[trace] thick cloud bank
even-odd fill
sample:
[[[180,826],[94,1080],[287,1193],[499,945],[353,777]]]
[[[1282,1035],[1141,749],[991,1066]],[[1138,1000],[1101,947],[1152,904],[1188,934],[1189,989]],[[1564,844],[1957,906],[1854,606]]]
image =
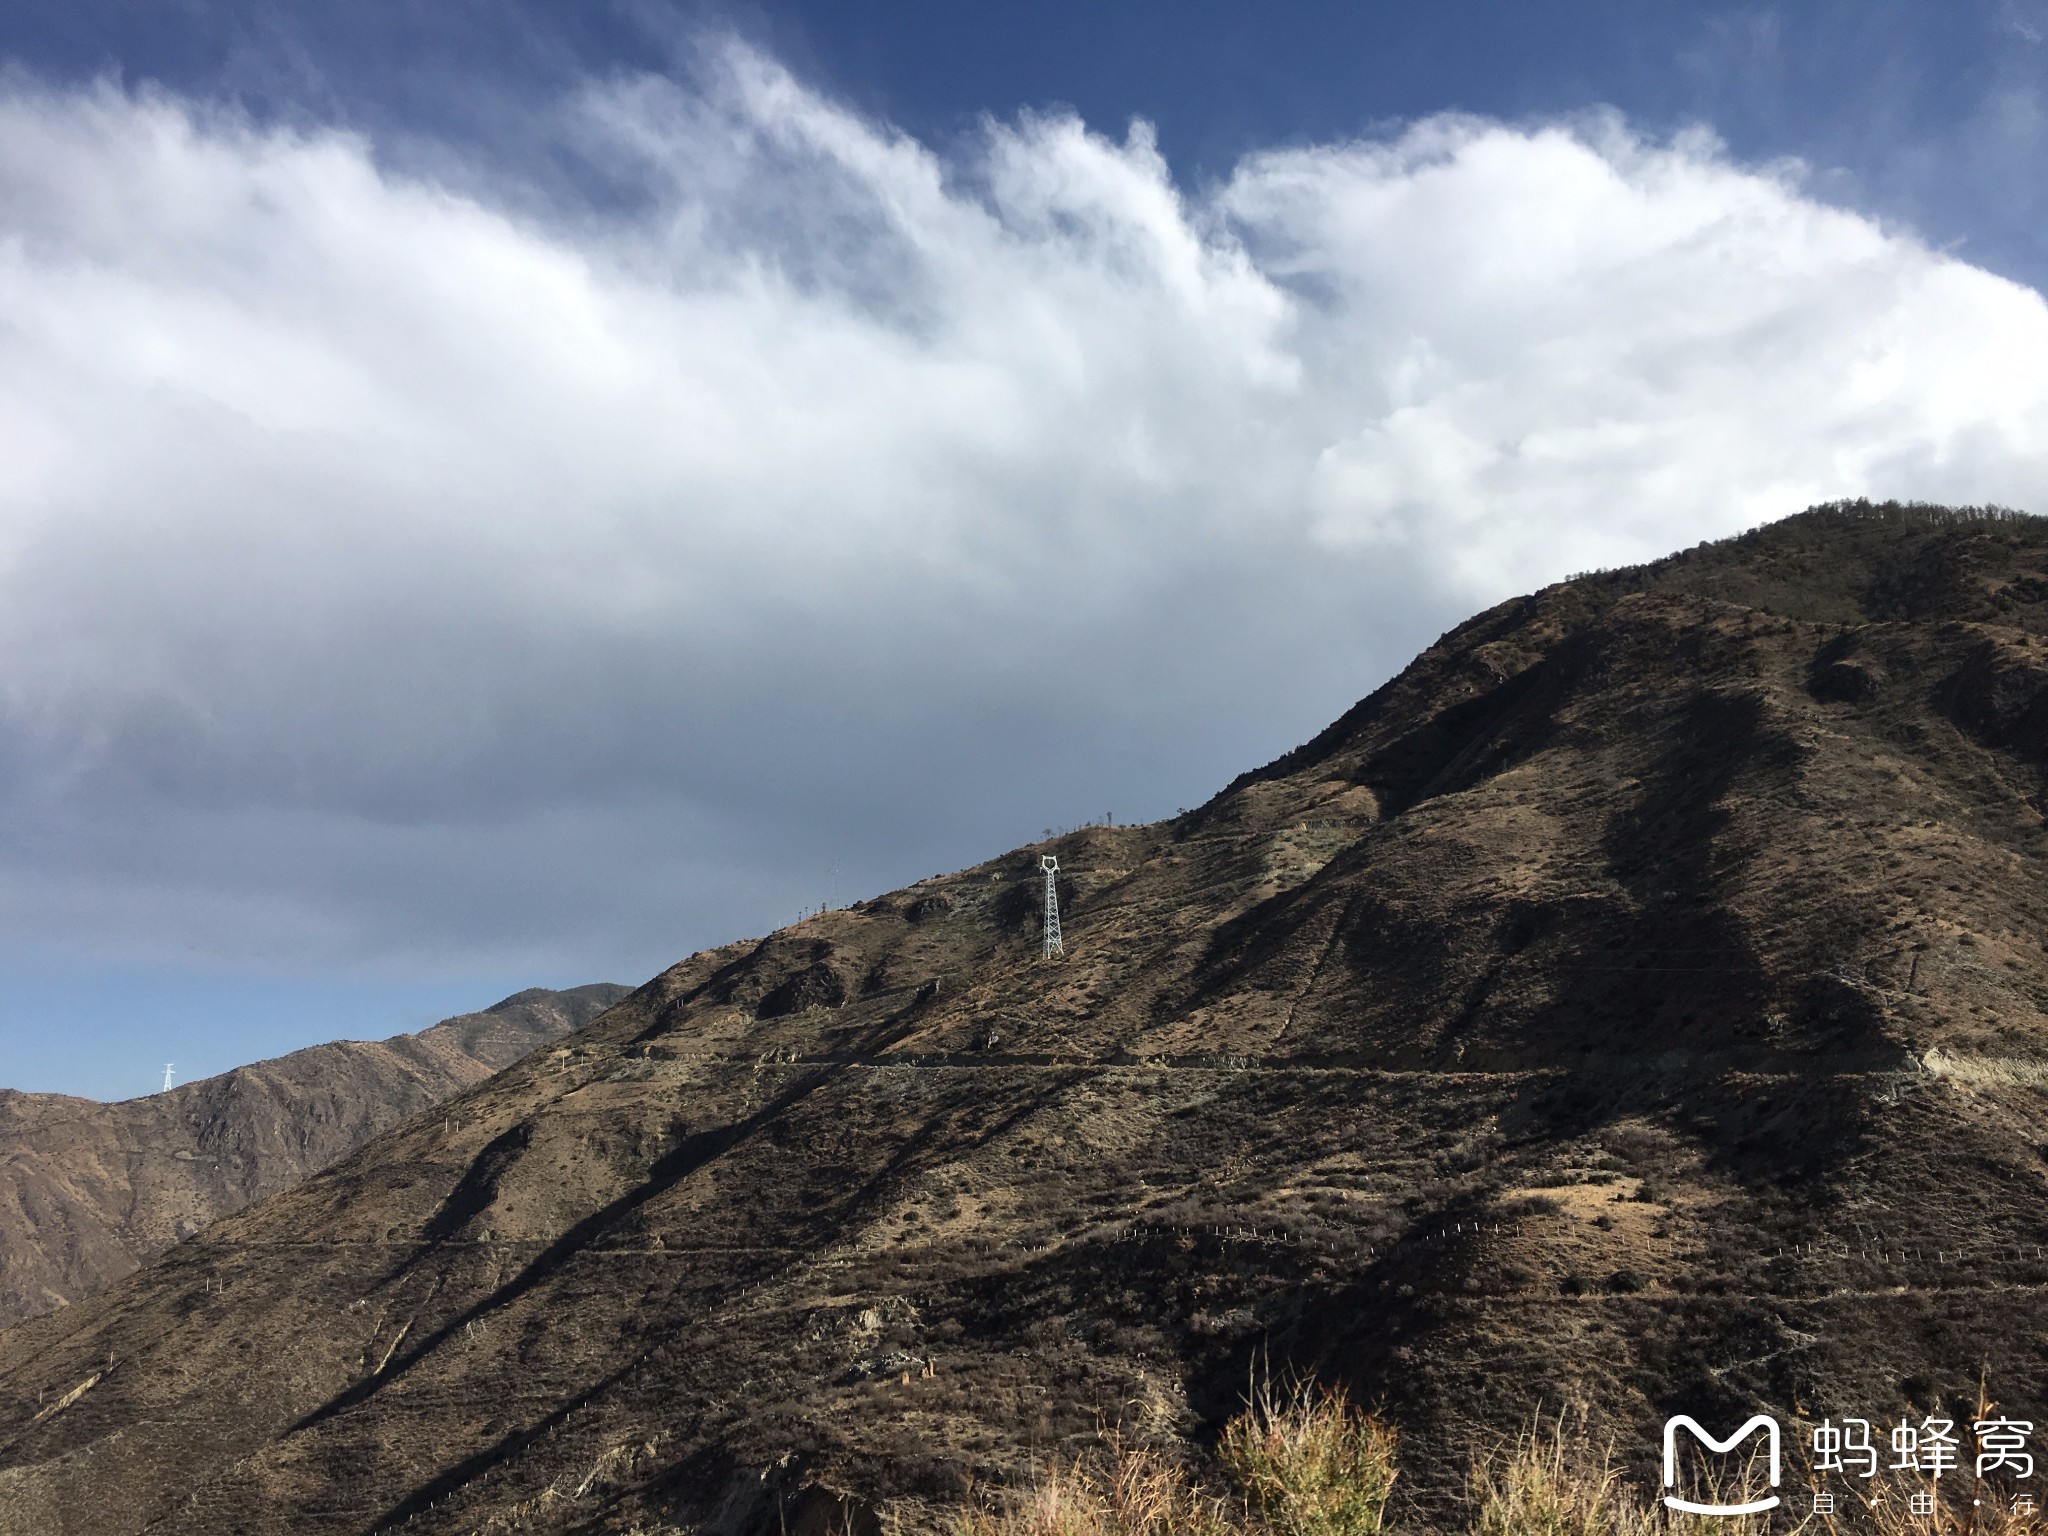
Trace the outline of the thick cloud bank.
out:
[[[755,53],[724,47],[691,80],[613,79],[545,111],[586,195],[570,202],[447,149],[431,182],[348,133],[283,132],[150,91],[57,92],[15,77],[0,89],[0,912],[18,936],[285,965],[489,963],[618,971],[788,918],[802,901],[851,896],[1104,809],[1156,816],[1307,734],[1471,607],[1578,569],[1646,557],[1841,494],[2048,504],[2048,314],[2039,295],[1802,195],[1795,169],[1735,166],[1706,135],[1648,144],[1610,117],[1533,128],[1440,117],[1386,139],[1255,155],[1220,186],[1178,187],[1142,124],[1114,139],[1061,115],[994,124],[943,154],[825,100]]]

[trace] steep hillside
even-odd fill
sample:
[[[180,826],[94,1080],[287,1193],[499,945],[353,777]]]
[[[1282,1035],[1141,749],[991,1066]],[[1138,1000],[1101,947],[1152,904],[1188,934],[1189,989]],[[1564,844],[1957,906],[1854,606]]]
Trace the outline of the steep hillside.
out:
[[[1470,1437],[1577,1396],[1639,1465],[1665,1413],[1883,1414],[1973,1391],[1982,1365],[2012,1408],[2048,1406],[2048,958],[2048,522],[1858,507],[1822,509],[1643,569],[1595,575],[1504,604],[1453,631],[1323,734],[1173,823],[1083,831],[681,963],[566,1040],[178,1248],[103,1296],[0,1336],[0,1532],[822,1531],[830,1515],[934,1529],[949,1501],[1115,1425],[1131,1440],[1199,1443],[1235,1406],[1254,1359],[1343,1381],[1400,1425],[1408,1501],[1448,1498]],[[1059,855],[1068,956],[1039,960],[1037,861]]]
[[[0,1330],[104,1289],[162,1251],[219,1218],[296,1183],[386,1130],[588,1021],[629,990],[609,983],[562,991],[526,990],[486,1010],[385,1041],[328,1043],[148,1096],[115,1104],[0,1089]]]

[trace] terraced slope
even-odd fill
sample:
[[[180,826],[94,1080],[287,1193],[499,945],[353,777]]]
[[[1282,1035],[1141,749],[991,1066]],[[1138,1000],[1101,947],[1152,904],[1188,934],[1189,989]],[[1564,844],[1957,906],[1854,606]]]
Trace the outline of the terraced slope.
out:
[[[380,1042],[332,1042],[182,1085],[163,1093],[116,1103],[0,1089],[0,1330],[100,1291],[208,1223],[299,1181],[386,1130],[587,1022],[628,990],[612,983],[561,991],[529,989],[484,1010]]]
[[[2048,524],[1838,507],[1656,564],[1549,588],[1461,625],[1320,736],[1170,824],[1090,829],[677,965],[580,1031],[277,1197],[215,1225],[105,1295],[0,1337],[0,1532],[737,1531],[939,1526],[948,1501],[1098,1432],[1198,1440],[1233,1408],[1254,1359],[1325,1374],[1384,1404],[1406,1436],[1404,1498],[1442,1499],[1471,1435],[1576,1395],[1638,1455],[1666,1412],[1883,1412],[1972,1390],[1984,1363],[2011,1407],[2048,1405],[2047,1107]],[[1060,856],[1068,958],[1037,958],[1037,859]]]

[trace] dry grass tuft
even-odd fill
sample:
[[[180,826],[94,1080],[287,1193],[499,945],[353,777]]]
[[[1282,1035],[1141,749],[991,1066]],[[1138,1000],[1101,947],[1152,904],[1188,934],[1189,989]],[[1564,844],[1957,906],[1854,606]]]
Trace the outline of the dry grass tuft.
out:
[[[1157,1452],[1112,1442],[1100,1464],[1050,1468],[1034,1486],[995,1509],[971,1509],[957,1526],[960,1536],[1231,1536],[1235,1529],[1221,1500],[1202,1492],[1182,1466]]]
[[[1395,1431],[1350,1404],[1342,1391],[1297,1386],[1284,1393],[1257,1390],[1247,1410],[1227,1424],[1216,1455],[1229,1492],[1211,1492],[1184,1460],[1111,1440],[1094,1460],[1048,1470],[1034,1486],[991,1508],[971,1510],[956,1523],[957,1536],[1387,1536],[1387,1504],[1397,1478]],[[1710,1517],[1669,1509],[1656,1494],[1623,1480],[1611,1451],[1592,1442],[1582,1416],[1562,1415],[1535,1420],[1513,1442],[1474,1457],[1465,1518],[1451,1527],[1474,1536],[1766,1536],[2004,1536],[2048,1536],[2041,1524],[1984,1511],[1976,1522],[1905,1516],[1903,1498],[1876,1519],[1802,1516],[1789,1503],[1770,1513]],[[1745,1464],[1691,1486],[1686,1496],[1711,1503],[1744,1503],[1764,1487],[1766,1467],[1760,1449]]]
[[[1926,1071],[1967,1087],[1997,1088],[2002,1087],[2037,1087],[2048,1083],[2048,1061],[2027,1057],[1954,1054],[1938,1046],[1927,1052],[1920,1063]]]
[[[1277,1398],[1269,1384],[1255,1393],[1250,1408],[1227,1425],[1219,1450],[1221,1464],[1243,1492],[1251,1509],[1274,1531],[1286,1536],[1378,1536],[1395,1478],[1395,1433],[1372,1415],[1355,1412],[1340,1388],[1315,1393],[1303,1383]]]
[[[1304,1385],[1278,1396],[1268,1388],[1255,1393],[1250,1408],[1227,1425],[1218,1457],[1240,1496],[1231,1500],[1208,1490],[1178,1458],[1112,1440],[1098,1459],[1048,1470],[1034,1485],[995,1507],[970,1509],[955,1526],[961,1536],[1379,1536],[1393,1483],[1395,1435],[1375,1418],[1355,1410],[1340,1390],[1317,1392]]]
[[[1551,1421],[1536,1420],[1510,1445],[1475,1460],[1471,1476],[1472,1536],[1762,1536],[1769,1527],[1769,1515],[1705,1516],[1670,1510],[1626,1484],[1614,1467],[1611,1447],[1596,1448],[1581,1428],[1570,1428],[1567,1414]],[[1729,1486],[1714,1485],[1692,1491],[1704,1501],[1734,1503],[1748,1496],[1743,1490],[1759,1482],[1764,1472],[1758,1457],[1754,1456]]]
[[[1562,1417],[1554,1424],[1533,1423],[1513,1445],[1476,1460],[1470,1477],[1474,1536],[1615,1536],[1634,1525],[1634,1510],[1622,1497],[1610,1461],[1603,1455],[1596,1470],[1588,1470],[1581,1446],[1566,1436]]]

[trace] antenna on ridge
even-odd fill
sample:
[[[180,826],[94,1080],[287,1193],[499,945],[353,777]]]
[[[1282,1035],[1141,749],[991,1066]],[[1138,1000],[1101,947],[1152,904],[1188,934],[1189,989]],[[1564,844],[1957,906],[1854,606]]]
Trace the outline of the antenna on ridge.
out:
[[[164,1064],[164,1074],[163,1091],[169,1091],[173,1085],[173,1062]]]
[[[1057,857],[1044,854],[1041,858],[1041,868],[1044,874],[1044,916],[1042,960],[1063,956],[1063,943],[1057,897],[1056,882],[1059,867]]]

